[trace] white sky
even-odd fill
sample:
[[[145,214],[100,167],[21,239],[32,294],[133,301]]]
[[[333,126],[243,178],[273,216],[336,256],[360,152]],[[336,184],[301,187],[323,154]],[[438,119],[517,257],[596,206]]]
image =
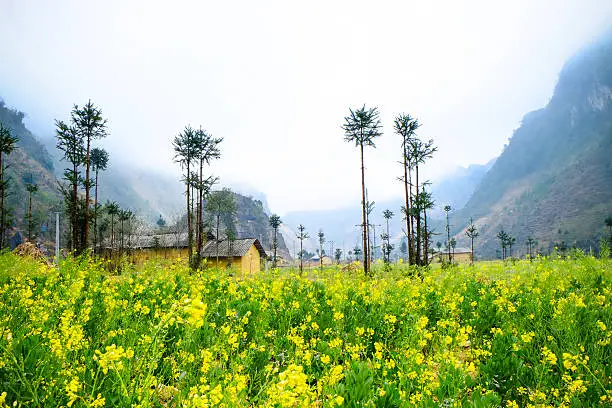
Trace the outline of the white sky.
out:
[[[281,214],[296,210],[337,208],[361,200],[358,150],[343,141],[341,126],[349,107],[378,106],[385,128],[377,149],[366,150],[367,181],[371,200],[380,201],[403,194],[398,182],[399,138],[392,133],[393,116],[404,111],[422,120],[421,136],[435,139],[440,150],[426,172],[435,180],[458,165],[483,163],[498,154],[524,114],[547,104],[564,60],[612,25],[612,0],[416,1],[163,1],[102,1],[0,0],[0,98],[28,114],[28,126],[41,137],[54,134],[54,119],[67,119],[73,103],[84,104],[90,97],[109,120],[111,135],[101,143],[111,152],[111,160],[128,161],[141,167],[179,173],[172,161],[171,139],[187,124],[201,126],[224,139],[221,159],[210,169],[226,183],[245,183],[266,194],[272,210]]]

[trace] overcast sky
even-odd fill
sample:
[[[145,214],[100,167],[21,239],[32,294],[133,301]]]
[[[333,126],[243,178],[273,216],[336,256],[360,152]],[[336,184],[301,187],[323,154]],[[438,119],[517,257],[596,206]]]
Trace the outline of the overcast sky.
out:
[[[483,163],[498,155],[525,113],[546,105],[565,60],[612,25],[612,0],[414,1],[166,1],[0,0],[0,95],[6,103],[27,113],[27,125],[40,137],[54,135],[54,119],[67,119],[73,103],[82,104],[91,98],[109,120],[110,135],[101,144],[111,152],[111,159],[165,172],[179,172],[172,160],[171,139],[187,124],[203,127],[223,139],[222,158],[209,169],[226,183],[243,183],[266,194],[272,210],[281,214],[296,210],[337,208],[360,201],[359,151],[344,141],[341,126],[350,107],[379,106],[385,130],[375,149],[366,150],[366,180],[372,200],[379,201],[403,194],[398,181],[399,137],[392,133],[393,116],[404,111],[421,119],[420,136],[434,139],[440,150],[426,172],[434,180],[460,165]]]

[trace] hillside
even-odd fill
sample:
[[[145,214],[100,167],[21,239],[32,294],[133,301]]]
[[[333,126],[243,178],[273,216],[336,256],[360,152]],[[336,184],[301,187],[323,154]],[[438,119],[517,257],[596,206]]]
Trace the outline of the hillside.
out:
[[[585,249],[598,246],[599,238],[604,235],[603,221],[612,211],[612,95],[612,31],[597,42],[585,47],[566,63],[561,72],[553,96],[545,108],[526,114],[520,126],[514,133],[504,151],[478,186],[464,208],[452,216],[457,227],[459,245],[467,243],[461,230],[472,215],[481,230],[477,248],[480,255],[488,258],[495,257],[498,244],[496,234],[502,227],[517,239],[517,254],[525,253],[525,242],[528,236],[534,236],[543,252],[556,245],[578,246]]]
[[[60,196],[57,186],[57,182],[53,172],[54,168],[52,159],[47,150],[25,126],[23,122],[24,113],[10,108],[0,98],[0,122],[10,129],[13,136],[18,138],[17,147],[7,158],[7,175],[10,179],[7,207],[11,210],[11,224],[23,231],[27,230],[25,218],[27,214],[28,195],[25,184],[32,183],[38,184],[39,190],[33,197],[32,204],[34,224],[47,227],[53,214],[59,207]],[[34,233],[40,231],[37,227]]]

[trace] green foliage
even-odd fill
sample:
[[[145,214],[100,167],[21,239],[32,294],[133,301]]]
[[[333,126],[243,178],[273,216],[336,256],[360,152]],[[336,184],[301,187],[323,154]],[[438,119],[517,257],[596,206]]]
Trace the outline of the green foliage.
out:
[[[175,154],[175,160],[184,171],[183,178],[185,185],[187,200],[186,208],[188,236],[188,251],[190,264],[194,270],[198,268],[201,260],[200,255],[202,248],[205,234],[204,225],[203,202],[213,186],[219,179],[213,176],[205,176],[204,171],[204,165],[208,166],[212,161],[220,158],[221,154],[219,147],[224,138],[216,138],[201,128],[195,129],[188,125],[179,135],[174,138],[172,143]],[[194,246],[194,237],[196,241]],[[194,201],[196,204],[194,209]]]
[[[603,239],[600,242],[600,258],[602,259],[606,259],[610,258],[610,253],[611,253],[610,249],[610,245],[608,241],[609,240]]]
[[[234,220],[236,216],[237,208],[237,204],[235,195],[229,188],[224,188],[221,190],[210,193],[206,199],[205,208],[209,218],[209,223],[214,230],[218,240],[219,238],[219,232],[216,227],[222,226],[226,233],[226,234],[235,234],[235,224]]]
[[[91,151],[91,162],[92,168],[95,172],[102,171],[106,170],[108,165],[109,160],[109,156],[107,151],[101,148],[93,148]]]
[[[8,226],[8,222],[10,211],[5,206],[6,200],[8,196],[8,190],[10,178],[6,174],[6,170],[7,166],[6,161],[7,156],[11,154],[15,149],[18,138],[13,135],[10,129],[0,122],[0,250],[4,248],[5,242],[5,232]]]
[[[277,260],[278,238],[278,229],[282,222],[281,217],[276,214],[272,214],[269,218],[269,224],[273,231],[272,249],[273,253],[272,258],[272,268],[276,268],[277,264]]]
[[[374,139],[382,135],[382,125],[379,116],[379,112],[377,107],[371,108],[366,108],[364,104],[362,108],[353,110],[349,108],[350,114],[344,118],[345,122],[342,127],[345,132],[344,140],[348,142],[354,142],[355,146],[360,148],[361,172],[362,198],[361,202],[362,206],[363,249],[369,248],[369,236],[368,213],[372,210],[366,196],[364,156],[364,147],[367,146],[375,147]],[[370,261],[368,255],[368,251],[364,250],[364,262],[365,274],[369,275]]]

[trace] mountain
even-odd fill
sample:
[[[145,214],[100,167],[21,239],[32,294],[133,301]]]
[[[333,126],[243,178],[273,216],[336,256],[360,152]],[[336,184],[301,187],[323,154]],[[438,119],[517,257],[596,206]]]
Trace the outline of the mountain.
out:
[[[54,173],[53,161],[45,147],[23,124],[24,113],[8,107],[2,99],[0,99],[0,122],[11,131],[12,136],[17,137],[16,149],[6,157],[6,175],[9,179],[8,196],[5,207],[10,210],[9,225],[14,225],[23,232],[27,231],[28,193],[25,186],[29,183],[34,183],[38,185],[39,191],[33,195],[32,204],[33,224],[41,226],[48,231],[49,223],[53,223],[53,212],[58,210],[61,196],[57,188],[57,183]],[[32,234],[38,233],[40,228],[36,227]]]
[[[525,242],[528,236],[534,237],[542,250],[547,251],[555,245],[576,246],[586,249],[598,246],[598,241],[604,233],[603,220],[612,213],[612,30],[598,41],[584,48],[569,60],[562,69],[552,97],[546,107],[526,114],[501,155],[484,177],[463,209],[453,215],[459,246],[467,243],[463,231],[469,217],[473,217],[481,232],[477,242],[477,252],[482,257],[495,258],[498,245],[496,234],[502,228],[517,238],[517,254],[525,254]]]
[[[443,214],[442,206],[449,205],[453,208],[463,208],[471,197],[474,191],[485,175],[494,165],[496,157],[483,165],[477,164],[473,164],[466,167],[459,167],[454,171],[438,182],[432,185],[432,193],[437,204],[435,215],[441,217]]]

